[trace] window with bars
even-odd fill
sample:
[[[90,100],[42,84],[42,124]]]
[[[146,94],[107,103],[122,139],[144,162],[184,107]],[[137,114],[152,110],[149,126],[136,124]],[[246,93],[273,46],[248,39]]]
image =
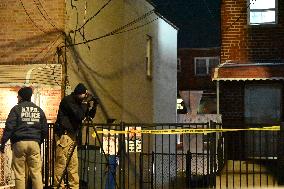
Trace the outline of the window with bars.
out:
[[[248,0],[249,5],[248,14],[248,23],[251,25],[255,25],[272,24],[276,24],[277,22],[277,0]]]
[[[218,66],[219,62],[219,57],[195,57],[194,63],[195,65],[195,75],[199,76],[203,76],[210,75],[212,69]]]

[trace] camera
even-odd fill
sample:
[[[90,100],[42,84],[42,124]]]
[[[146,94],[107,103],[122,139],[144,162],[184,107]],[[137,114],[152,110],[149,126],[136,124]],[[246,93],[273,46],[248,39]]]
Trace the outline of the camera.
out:
[[[99,104],[99,98],[93,95],[88,93],[88,94],[85,99],[84,101],[88,104],[91,104],[92,101],[94,106],[95,105]]]

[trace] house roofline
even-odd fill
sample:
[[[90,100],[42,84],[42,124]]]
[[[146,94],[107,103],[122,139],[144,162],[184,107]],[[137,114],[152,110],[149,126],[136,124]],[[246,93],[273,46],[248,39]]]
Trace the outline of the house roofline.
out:
[[[284,80],[284,63],[279,62],[255,63],[250,63],[242,64],[231,62],[226,62],[224,63],[219,65],[215,68],[212,76],[212,80],[215,81],[237,81],[256,80]]]
[[[179,30],[179,28],[173,23],[166,18],[158,12],[156,8],[157,8],[157,6],[153,1],[149,0],[144,0],[147,2],[152,6],[154,7],[154,11],[157,16],[162,19],[174,28],[174,29]]]
[[[155,14],[160,18],[162,19],[174,28],[174,29],[179,30],[179,28],[174,24],[163,16],[158,12],[156,11],[158,10],[154,9]]]
[[[153,6],[154,7],[156,7],[156,4],[151,0],[144,0]]]
[[[283,66],[284,64],[284,63],[275,63],[271,62],[267,63],[241,63],[243,64],[237,63],[226,62],[222,64],[221,64],[217,67],[221,68],[219,67],[241,67],[256,66]]]
[[[187,48],[177,48],[180,50],[210,50],[215,49],[219,49],[222,47],[212,47],[198,48],[189,48],[185,47]]]

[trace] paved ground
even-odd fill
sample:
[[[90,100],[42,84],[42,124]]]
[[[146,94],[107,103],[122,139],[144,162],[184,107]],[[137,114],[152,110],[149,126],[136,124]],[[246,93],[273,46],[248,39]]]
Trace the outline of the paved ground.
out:
[[[270,164],[263,165],[263,163],[257,162],[239,161],[235,161],[229,160],[225,166],[222,170],[221,175],[216,177],[216,188],[230,188],[228,189],[237,188],[280,188],[274,175],[273,171],[271,171],[271,166],[268,165]]]

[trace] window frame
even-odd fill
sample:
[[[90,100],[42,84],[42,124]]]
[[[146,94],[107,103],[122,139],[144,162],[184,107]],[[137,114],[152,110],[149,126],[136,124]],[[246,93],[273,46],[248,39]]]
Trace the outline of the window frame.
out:
[[[210,75],[210,71],[209,68],[210,68],[209,64],[209,60],[212,59],[216,59],[218,60],[218,64],[220,64],[220,57],[218,56],[214,56],[210,57],[194,57],[194,75],[197,76],[206,76]],[[197,74],[197,65],[196,67],[197,63],[197,59],[202,59],[204,60],[205,58],[206,62],[206,74]]]
[[[182,72],[181,59],[182,58],[177,58],[177,72]]]
[[[153,40],[151,36],[150,35],[146,35],[146,53],[145,62],[146,72],[146,76],[148,79],[152,79],[153,66],[153,62],[152,58],[153,54]]]
[[[248,25],[255,26],[271,25],[275,25],[278,24],[278,0],[274,0],[275,2],[275,8],[259,9],[253,9],[251,10],[250,4],[251,6],[250,0],[247,0],[247,21]],[[255,23],[251,23],[250,15],[252,15],[249,13],[254,12],[263,12],[268,11],[270,10],[274,10],[275,12],[275,22],[269,22]],[[260,11],[257,11],[258,10]]]

